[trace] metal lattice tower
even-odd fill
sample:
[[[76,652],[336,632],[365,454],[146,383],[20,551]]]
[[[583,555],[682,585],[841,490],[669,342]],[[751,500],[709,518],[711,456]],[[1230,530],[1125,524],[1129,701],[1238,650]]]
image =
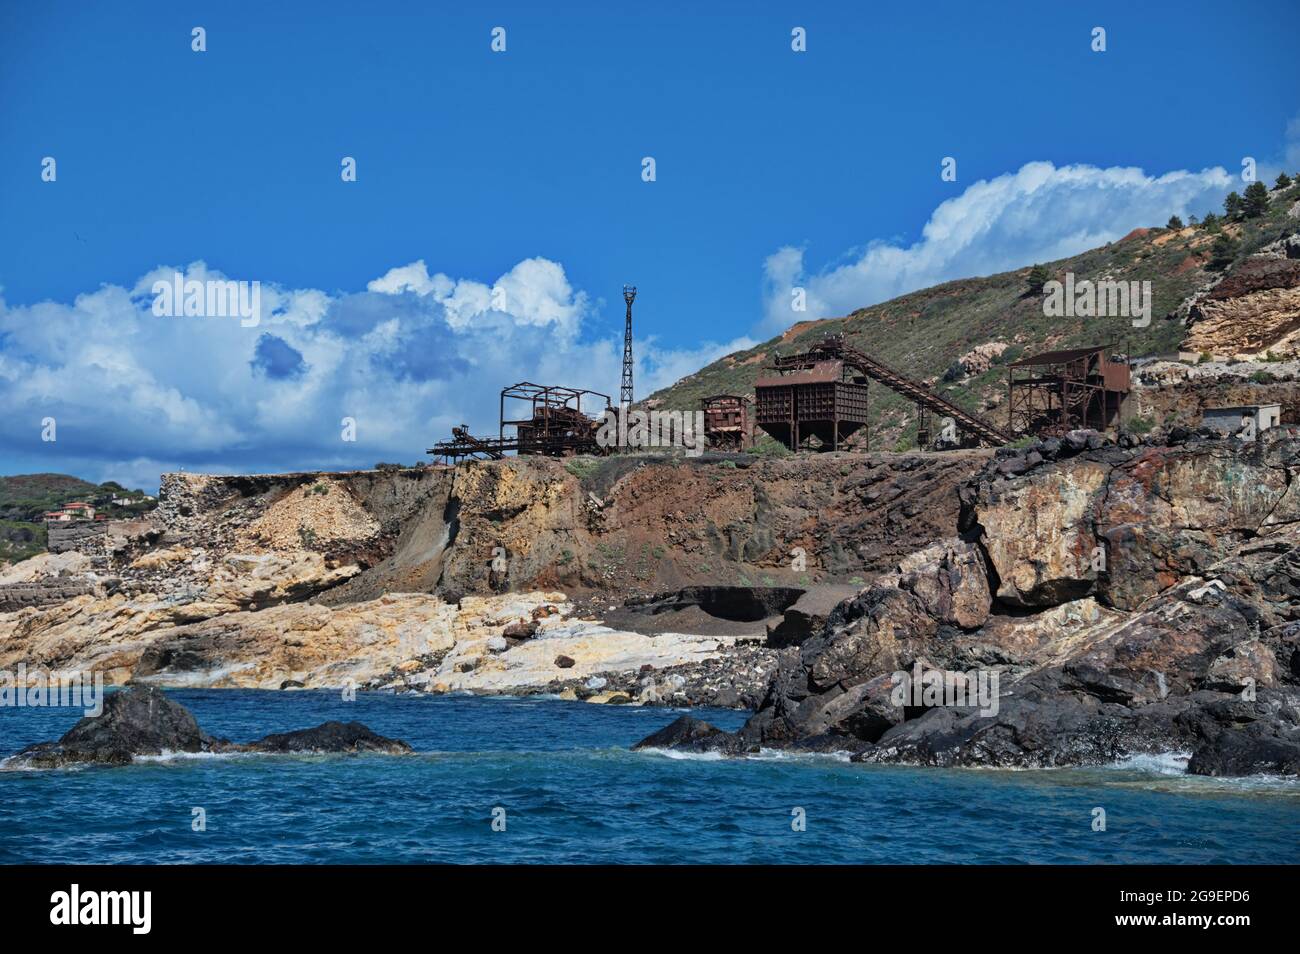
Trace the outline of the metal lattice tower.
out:
[[[623,294],[626,304],[626,318],[624,348],[620,402],[624,407],[630,407],[633,401],[633,368],[632,345],[632,304],[636,296],[637,288],[632,285],[624,285]]]

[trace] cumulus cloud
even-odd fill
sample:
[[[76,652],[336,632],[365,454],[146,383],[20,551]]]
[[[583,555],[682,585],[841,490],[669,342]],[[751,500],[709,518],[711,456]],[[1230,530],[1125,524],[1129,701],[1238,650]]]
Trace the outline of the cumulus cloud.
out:
[[[291,289],[263,281],[261,319],[255,327],[242,327],[238,318],[158,317],[152,313],[153,283],[182,272],[186,280],[226,280],[200,260],[184,268],[160,265],[129,288],[107,285],[72,300],[11,307],[0,298],[0,438],[6,449],[3,472],[56,471],[150,488],[167,469],[226,472],[365,467],[382,460],[414,462],[432,442],[463,422],[478,432],[495,433],[498,389],[522,380],[578,386],[616,395],[621,366],[622,335],[603,337],[590,331],[597,313],[587,294],[572,287],[560,263],[530,257],[490,282],[431,273],[422,260],[392,269],[359,292],[329,294],[318,289]],[[747,339],[680,350],[646,337],[638,342],[637,393],[643,396],[729,351],[752,345]],[[43,443],[41,421],[54,418],[57,441]],[[342,440],[345,417],[356,421],[356,442]]]
[[[912,291],[957,278],[984,275],[1073,255],[1119,238],[1141,224],[1163,224],[1171,214],[1201,214],[1217,206],[1235,182],[1225,170],[1177,171],[1153,178],[1137,168],[1072,165],[1058,167],[1049,162],[1030,162],[1015,172],[971,184],[962,194],[939,205],[924,226],[920,239],[909,246],[878,240],[817,271],[809,268],[802,248],[785,246],[766,258],[764,273],[765,308],[764,331],[776,332],[803,318],[835,317]],[[806,312],[795,312],[792,307],[796,287],[806,290]]]

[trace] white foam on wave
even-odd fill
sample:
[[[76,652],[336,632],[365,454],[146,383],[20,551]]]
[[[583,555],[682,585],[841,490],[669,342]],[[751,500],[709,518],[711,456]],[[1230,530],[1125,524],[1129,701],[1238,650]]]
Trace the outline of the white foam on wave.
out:
[[[1166,776],[1184,776],[1191,757],[1191,752],[1166,752],[1162,753],[1133,755],[1105,767],[1145,772]]]
[[[850,763],[852,753],[846,750],[827,752],[814,752],[792,751],[764,748],[760,748],[759,752],[747,754],[746,758],[757,761],[797,761],[820,762],[831,761],[843,763]]]
[[[270,753],[248,752],[192,752],[164,750],[160,753],[155,755],[149,754],[133,756],[132,761],[136,763],[166,763],[179,761],[200,760],[212,759],[217,760],[229,759],[241,756],[264,755]]]
[[[699,761],[722,761],[727,757],[721,752],[688,752],[656,747],[647,747],[636,751],[654,754],[676,760]]]

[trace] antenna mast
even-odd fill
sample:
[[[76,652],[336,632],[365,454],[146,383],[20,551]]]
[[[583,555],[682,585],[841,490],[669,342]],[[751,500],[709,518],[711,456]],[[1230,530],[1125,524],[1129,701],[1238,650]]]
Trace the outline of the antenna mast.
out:
[[[632,345],[632,304],[636,296],[637,290],[635,286],[624,284],[623,293],[626,304],[626,319],[620,403],[625,407],[630,407],[633,400],[633,368]]]

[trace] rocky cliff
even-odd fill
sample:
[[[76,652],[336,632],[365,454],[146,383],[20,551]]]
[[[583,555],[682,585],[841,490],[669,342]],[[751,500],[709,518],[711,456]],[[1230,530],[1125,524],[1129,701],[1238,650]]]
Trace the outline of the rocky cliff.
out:
[[[822,631],[796,649],[784,650],[763,706],[736,736],[685,722],[645,742],[740,753],[765,746],[845,750],[861,761],[959,765],[1044,766],[1104,763],[1141,753],[1191,752],[1190,769],[1205,774],[1300,773],[1300,514],[1293,485],[1300,445],[1290,439],[1256,444],[1191,440],[1169,444],[1103,444],[1098,434],[1075,433],[1066,442],[1044,441],[1023,453],[1005,452],[962,490],[962,514],[952,537],[915,554],[838,608]],[[936,673],[937,695],[897,694],[908,673]],[[993,693],[972,705],[974,682],[992,683]]]
[[[10,592],[0,617],[0,667],[96,668],[114,681],[151,680],[168,684],[255,687],[373,685],[440,691],[554,691],[598,696],[603,688],[646,700],[755,704],[774,666],[774,651],[751,645],[777,626],[799,638],[827,612],[792,606],[805,592],[836,584],[850,591],[956,522],[959,486],[984,465],[986,453],[948,455],[830,455],[810,460],[627,457],[566,462],[526,458],[442,468],[257,476],[165,475],[157,511],[148,521],[109,525],[70,552],[34,558],[0,576],[0,594]],[[684,593],[694,584],[697,598],[653,601],[659,593]],[[506,636],[510,626],[533,626],[524,639]],[[733,593],[775,593],[772,599],[728,596]]]
[[[1218,774],[1300,770],[1300,508],[1294,487],[1300,444],[1279,430],[1250,443],[1176,430],[1143,441],[1080,431],[1018,449],[920,455],[834,454],[784,459],[627,457],[567,462],[527,459],[401,471],[237,477],[168,476],[155,517],[98,535],[92,553],[50,554],[22,564],[14,586],[66,588],[57,601],[0,614],[0,667],[96,668],[112,681],[211,686],[388,688],[414,691],[545,692],[603,702],[741,705],[757,710],[738,735],[686,727],[660,741],[739,752],[770,746],[846,750],[862,761],[1042,766],[1110,761],[1138,753],[1186,751],[1195,771]],[[940,673],[940,695],[896,698],[899,672]],[[988,689],[975,705],[957,690]]]

